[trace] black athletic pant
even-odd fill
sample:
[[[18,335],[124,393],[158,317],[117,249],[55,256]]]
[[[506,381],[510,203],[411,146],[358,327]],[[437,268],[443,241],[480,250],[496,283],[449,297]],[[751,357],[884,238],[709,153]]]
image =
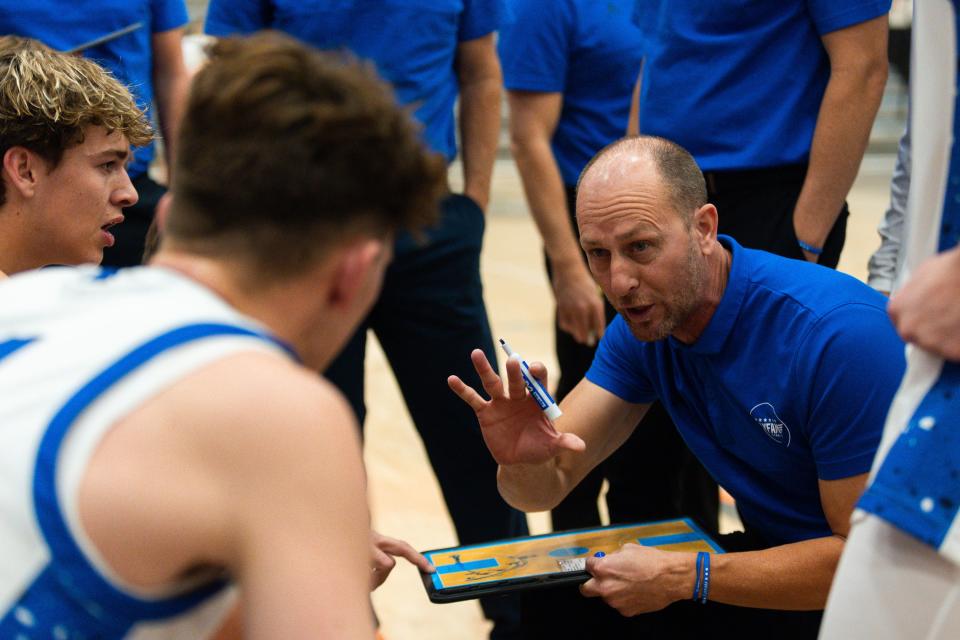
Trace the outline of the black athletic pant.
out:
[[[806,165],[791,165],[756,170],[718,171],[705,172],[709,201],[717,206],[719,218],[719,233],[732,236],[744,247],[765,250],[785,257],[804,259],[803,253],[798,244],[793,225],[793,213],[806,173]],[[818,264],[836,269],[845,240],[846,222],[849,212],[845,202],[826,240]]]

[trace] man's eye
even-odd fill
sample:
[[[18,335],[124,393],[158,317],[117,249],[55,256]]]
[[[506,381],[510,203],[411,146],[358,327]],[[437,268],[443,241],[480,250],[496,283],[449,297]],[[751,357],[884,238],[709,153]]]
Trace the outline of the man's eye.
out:
[[[635,252],[642,252],[649,248],[649,244],[645,242],[639,241],[631,244],[631,249]]]
[[[118,164],[117,161],[109,161],[100,165],[100,167],[106,171],[111,171],[116,168]]]
[[[594,248],[596,249],[590,249],[588,253],[591,257],[600,259],[606,257],[607,251],[603,249]]]

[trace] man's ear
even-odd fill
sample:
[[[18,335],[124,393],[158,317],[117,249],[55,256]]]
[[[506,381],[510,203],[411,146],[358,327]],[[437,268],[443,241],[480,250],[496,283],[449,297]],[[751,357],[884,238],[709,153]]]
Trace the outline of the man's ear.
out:
[[[35,194],[37,181],[41,174],[41,170],[46,171],[46,164],[38,155],[22,146],[13,146],[4,153],[2,160],[2,166],[3,176],[8,188],[15,190],[24,198],[30,198]]]
[[[712,204],[708,203],[701,206],[693,215],[692,225],[700,243],[705,247],[713,244],[716,239],[718,226],[718,213],[716,207]]]
[[[387,250],[383,240],[372,238],[362,238],[351,243],[338,254],[332,274],[329,292],[329,302],[332,307],[350,307],[358,295],[363,295],[368,289],[371,278],[375,278],[378,285],[380,274],[376,272],[384,267],[383,252]]]

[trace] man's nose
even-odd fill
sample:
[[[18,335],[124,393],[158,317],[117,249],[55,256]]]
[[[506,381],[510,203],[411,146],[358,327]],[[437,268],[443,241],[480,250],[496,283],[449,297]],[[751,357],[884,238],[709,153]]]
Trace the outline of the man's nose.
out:
[[[639,280],[636,275],[636,269],[632,262],[623,257],[615,253],[611,255],[610,270],[611,293],[614,298],[625,297],[632,293],[639,285]]]

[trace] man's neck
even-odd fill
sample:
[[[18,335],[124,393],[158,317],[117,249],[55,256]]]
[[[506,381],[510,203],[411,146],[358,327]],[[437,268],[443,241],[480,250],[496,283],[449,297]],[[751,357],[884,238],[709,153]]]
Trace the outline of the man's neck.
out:
[[[729,277],[732,255],[724,246],[717,241],[717,250],[711,253],[707,258],[707,273],[700,303],[688,319],[672,333],[673,337],[685,344],[692,344],[698,339],[709,324],[723,297]]]

